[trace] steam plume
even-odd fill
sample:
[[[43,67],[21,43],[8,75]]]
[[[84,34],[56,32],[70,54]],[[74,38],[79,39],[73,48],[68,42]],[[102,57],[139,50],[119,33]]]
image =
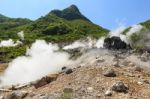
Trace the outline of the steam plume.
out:
[[[31,47],[27,52],[27,56],[22,56],[15,59],[9,64],[9,66],[2,77],[1,76],[2,84],[3,85],[23,83],[26,83],[32,81],[33,81],[42,77],[48,74],[54,73],[58,73],[60,71],[61,67],[70,63],[72,62],[69,60],[69,56],[67,53],[63,52],[59,52],[59,47],[56,45],[50,44],[52,43],[48,44],[45,41],[41,40],[37,40]]]
[[[22,44],[22,42],[21,41],[17,41],[15,42],[11,39],[7,40],[4,40],[0,42],[0,47],[12,47]]]
[[[20,37],[21,40],[24,40],[24,31],[19,32],[17,33],[18,37]]]

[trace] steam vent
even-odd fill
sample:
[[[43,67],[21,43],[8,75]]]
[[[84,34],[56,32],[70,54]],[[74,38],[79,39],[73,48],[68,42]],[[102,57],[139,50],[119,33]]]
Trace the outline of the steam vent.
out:
[[[114,37],[109,37],[104,40],[104,46],[103,44],[104,48],[109,49],[117,50],[121,49],[125,49],[129,48],[129,45],[128,45],[123,41],[119,38],[121,37],[112,36]]]
[[[1,0],[0,2],[0,99],[150,99],[150,20],[135,23],[135,19],[141,20],[140,18],[144,19],[150,17],[150,0],[126,0],[81,0],[83,1],[77,0],[73,2],[73,0],[47,0],[45,3],[41,0],[19,0],[16,3],[11,0]],[[62,9],[58,9],[73,3],[75,2],[80,8],[73,4],[66,8]],[[118,21],[127,21],[128,24],[124,26]],[[115,18],[119,26],[119,27],[112,23]],[[49,8],[50,12],[44,15],[38,15],[48,11]],[[13,18],[1,14],[2,13],[13,16]],[[15,19],[15,15],[20,15],[24,18],[19,17]],[[141,2],[140,6],[135,6],[137,2]],[[26,16],[34,18],[28,19],[27,20]],[[135,24],[128,26],[134,21]],[[126,20],[122,20],[122,18],[129,18]],[[57,9],[51,10],[54,6]],[[11,5],[16,5],[13,7],[8,7]],[[83,15],[85,14],[89,16],[89,18]],[[104,7],[100,7],[102,3]],[[142,14],[146,12],[146,16]],[[103,23],[103,27],[99,25]],[[132,18],[128,15],[134,16]],[[142,8],[146,7],[146,9]],[[143,17],[136,17],[141,16]]]

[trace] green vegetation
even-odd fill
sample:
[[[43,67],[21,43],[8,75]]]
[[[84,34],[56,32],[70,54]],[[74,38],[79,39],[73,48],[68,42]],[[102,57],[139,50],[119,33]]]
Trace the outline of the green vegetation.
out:
[[[143,29],[140,31],[139,31],[138,35],[137,33],[133,33],[133,35],[131,35],[130,39],[132,42],[131,46],[133,46],[131,47],[137,50],[141,50],[140,49],[144,48],[145,45],[149,42],[150,42],[149,34],[147,33],[150,33],[149,30],[150,32],[150,20],[146,21],[139,24],[143,26]],[[126,29],[123,33],[124,34],[126,34],[128,32],[130,32],[128,31],[132,28],[130,27]]]
[[[71,99],[73,95],[73,89],[69,88],[65,88],[63,91],[62,97],[59,98],[66,99]]]
[[[146,29],[150,29],[150,20],[146,21],[142,23],[139,24],[143,25]]]
[[[20,46],[22,47],[1,48],[0,49],[0,61],[3,62],[7,62],[16,57],[20,55],[26,54],[25,53],[25,45],[29,45],[28,46],[32,43],[37,39],[43,39],[50,42],[64,43],[65,42],[71,42],[75,40],[89,36],[97,38],[107,35],[107,34],[109,31],[108,30],[101,27],[92,23],[89,19],[82,15],[79,10],[75,5],[71,5],[71,6],[61,11],[62,10],[54,10],[47,14],[48,15],[43,16],[38,19],[34,21],[28,20],[30,19],[15,18],[11,18],[1,15],[0,16],[0,41],[3,40],[9,39],[18,40],[19,38],[17,35],[18,32],[23,31],[24,31],[25,37],[24,45]]]
[[[26,51],[26,47],[24,46],[20,46],[16,47],[0,47],[0,62],[8,62],[13,59],[19,56],[24,55]]]
[[[24,31],[25,35],[25,42],[31,43],[32,42],[36,39],[44,39],[48,41],[61,42],[68,42],[73,41],[77,39],[83,38],[87,36],[90,36],[98,38],[102,36],[103,36],[107,35],[108,31],[108,30],[94,24],[81,14],[77,7],[74,5],[71,6],[61,11],[59,10],[54,10],[45,16],[38,19],[34,21],[31,21],[27,19],[23,19],[19,18],[15,19],[6,17],[1,15],[0,20],[0,22],[3,22],[0,25],[0,39],[7,39],[11,38],[14,39],[18,39],[17,34],[18,32],[23,31]]]

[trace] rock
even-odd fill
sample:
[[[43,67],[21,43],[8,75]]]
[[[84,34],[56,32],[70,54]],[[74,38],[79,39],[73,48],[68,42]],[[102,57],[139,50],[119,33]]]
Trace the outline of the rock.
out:
[[[109,77],[116,77],[115,71],[113,69],[109,69],[105,71],[107,72],[104,73],[104,76]]]
[[[98,58],[97,57],[96,62],[101,63],[105,61],[103,58]]]
[[[146,61],[150,60],[150,53],[148,53],[147,51],[145,52],[140,56],[140,60],[144,62],[148,62]]]
[[[149,84],[150,84],[150,82],[147,80],[143,80],[144,83]]]
[[[118,67],[120,67],[119,64],[118,60],[117,62],[116,60],[113,64],[113,66]]]
[[[42,94],[40,96],[39,94],[39,99],[49,99],[48,96],[49,95]]]
[[[62,71],[67,69],[68,68],[64,66],[63,68],[62,66]]]
[[[124,93],[128,92],[128,87],[126,86],[125,85],[123,82],[119,81],[120,82],[115,82],[117,83],[113,84],[112,89],[113,91],[120,92],[124,92]]]
[[[4,96],[0,96],[0,99],[4,99]]]
[[[141,72],[143,69],[141,67],[137,66],[133,69],[136,71]]]
[[[130,63],[129,61],[125,60],[120,64],[124,66],[128,66]]]
[[[26,97],[28,93],[29,92],[23,91],[15,91],[11,93],[7,96],[7,99],[22,99]]]
[[[138,83],[137,81],[138,85],[143,85],[144,83],[140,81]]]
[[[73,72],[74,71],[70,68],[66,67],[62,67],[62,73],[69,74]]]
[[[146,58],[141,56],[140,59],[141,61],[146,62],[147,62],[147,59]]]
[[[128,66],[133,67],[134,65],[134,64],[130,62],[128,65]]]
[[[14,90],[15,90],[15,86],[13,85],[8,85],[10,86],[5,86],[1,87],[1,89]]]
[[[119,38],[121,37],[112,36],[114,37],[111,37],[105,38],[103,46],[105,47],[103,48],[116,50],[122,49],[126,49],[129,48],[129,45],[128,45],[123,41]]]
[[[93,92],[93,87],[88,87],[87,90],[89,92]]]
[[[68,68],[70,69],[66,69],[65,73],[68,74],[72,73],[73,72],[72,69]]]
[[[56,74],[52,74],[54,75],[49,75],[45,77],[41,78],[41,79],[31,83],[31,85],[32,85],[36,88],[38,88],[50,83],[51,82],[56,80],[58,75]]]
[[[108,89],[105,93],[105,96],[111,96],[112,94],[113,93],[109,90]]]

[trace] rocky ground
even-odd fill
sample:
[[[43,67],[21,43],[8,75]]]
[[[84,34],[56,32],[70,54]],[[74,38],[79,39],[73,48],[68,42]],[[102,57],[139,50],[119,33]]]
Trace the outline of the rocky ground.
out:
[[[62,72],[58,74],[46,76],[41,79],[31,83],[30,84],[19,87],[18,88],[14,86],[2,88],[0,91],[0,99],[149,99],[150,97],[150,72],[149,68],[140,65],[146,64],[148,64],[147,53],[142,56],[141,54],[142,58],[137,58],[139,57],[135,55],[131,55],[126,57],[126,55],[120,54],[120,56],[116,55],[105,55],[105,57],[95,57],[95,60],[92,60],[93,62],[89,64],[84,64],[84,66],[80,66],[80,65],[75,68],[71,68],[65,67],[62,68]],[[141,64],[138,64],[140,63],[135,61],[141,61]],[[134,59],[133,61],[130,59]]]

